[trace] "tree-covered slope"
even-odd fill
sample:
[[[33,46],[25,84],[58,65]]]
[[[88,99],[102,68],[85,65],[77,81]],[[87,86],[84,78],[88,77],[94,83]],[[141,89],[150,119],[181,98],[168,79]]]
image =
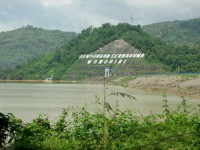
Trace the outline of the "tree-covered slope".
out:
[[[111,25],[108,23],[102,25],[102,27],[96,28],[90,27],[84,30],[73,39],[67,44],[62,47],[58,50],[51,54],[34,61],[30,61],[28,64],[18,68],[18,69],[5,72],[2,78],[17,79],[42,79],[43,76],[49,76],[53,73],[54,79],[66,79],[67,75],[67,71],[75,62],[81,54],[87,54],[93,52],[106,45],[118,39],[122,39],[143,53],[145,53],[145,61],[149,63],[153,63],[163,67],[162,68],[166,71],[175,71],[178,66],[180,72],[200,72],[200,54],[199,47],[176,46],[168,44],[157,38],[151,36],[142,30],[141,26],[132,26],[125,23],[121,23],[117,25]]]
[[[76,34],[68,32],[63,32],[56,30],[47,30],[39,28],[36,28],[30,25],[27,26],[22,28],[7,32],[1,32],[0,35],[0,72],[4,71],[8,69],[12,69],[21,64],[27,63],[29,61],[40,56],[48,53],[54,51],[59,48],[66,43]]]
[[[126,42],[122,39],[118,39],[104,46],[93,52],[88,54],[82,55],[71,66],[66,70],[65,74],[67,78],[77,80],[75,79],[80,79],[92,77],[101,77],[105,75],[105,68],[111,69],[109,75],[116,76],[128,76],[146,74],[154,74],[159,73],[163,71],[161,65],[160,67],[158,63],[153,63],[146,60],[144,58],[145,55],[138,49],[137,49]]]
[[[189,45],[193,45],[200,44],[200,18],[196,18],[198,19],[194,19],[182,21],[164,22],[147,25],[143,26],[143,30],[148,33],[161,39],[167,42],[170,42],[176,44],[182,45],[184,44]]]

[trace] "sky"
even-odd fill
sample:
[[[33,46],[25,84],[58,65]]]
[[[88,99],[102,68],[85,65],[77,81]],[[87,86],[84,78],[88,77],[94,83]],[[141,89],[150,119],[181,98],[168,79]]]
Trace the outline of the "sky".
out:
[[[98,27],[105,23],[115,24],[122,23],[129,23],[135,25],[143,25],[166,21],[182,20],[186,20],[200,17],[200,0],[0,0],[0,32],[5,31],[9,31],[15,29],[20,28],[27,25],[32,25],[35,27],[39,27],[52,30],[59,30],[71,32],[80,32],[84,29],[90,26],[94,27]]]

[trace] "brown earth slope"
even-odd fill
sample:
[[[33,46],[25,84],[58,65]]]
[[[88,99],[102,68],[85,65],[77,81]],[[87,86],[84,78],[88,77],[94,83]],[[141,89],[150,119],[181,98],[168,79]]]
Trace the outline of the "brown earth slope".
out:
[[[122,39],[117,39],[119,40],[116,40],[110,43],[99,49],[92,53],[110,53],[114,54],[117,53],[115,54],[119,53],[128,54],[141,53],[141,51],[137,49],[136,48],[131,46],[130,44],[126,42]]]
[[[175,94],[179,95],[183,94],[181,95],[192,97],[200,97],[200,75],[158,75],[160,76],[155,76],[137,77],[136,79],[128,81],[126,84],[129,87],[139,88],[147,90],[163,92]]]

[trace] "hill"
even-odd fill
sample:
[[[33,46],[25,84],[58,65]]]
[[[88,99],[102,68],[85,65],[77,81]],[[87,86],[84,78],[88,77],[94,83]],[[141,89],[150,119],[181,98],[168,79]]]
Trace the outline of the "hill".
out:
[[[143,31],[140,25],[134,26],[125,23],[121,23],[117,25],[112,25],[108,23],[102,25],[102,27],[96,28],[88,27],[90,28],[85,29],[68,43],[53,53],[45,56],[39,59],[34,61],[30,61],[27,65],[22,66],[17,69],[8,71],[1,75],[1,78],[8,79],[42,79],[43,76],[51,76],[52,73],[55,80],[70,78],[69,77],[69,72],[73,72],[73,68],[77,63],[80,55],[87,54],[97,51],[100,53],[101,49],[99,49],[104,47],[106,54],[109,48],[110,50],[109,44],[116,40],[122,39],[129,44],[128,48],[132,47],[145,54],[142,62],[142,66],[147,65],[145,64],[158,66],[162,68],[161,71],[170,72],[200,72],[200,54],[199,47],[177,46],[171,45],[173,44],[168,44],[157,38],[150,35]],[[78,74],[74,73],[75,77],[73,78],[82,78],[82,72],[78,72]],[[87,69],[93,70],[92,65]],[[83,64],[79,61],[78,65],[80,66]],[[143,68],[138,68],[139,70],[143,70]],[[130,64],[130,66],[134,66],[134,64]],[[123,50],[123,43],[122,48]]]
[[[30,25],[27,26],[22,28],[7,32],[1,32],[0,35],[0,54],[1,52],[0,59],[0,72],[18,67],[18,65],[27,63],[33,59],[37,58],[41,56],[54,51],[59,48],[63,45],[67,43],[72,37],[74,37],[75,33],[69,32],[63,32],[56,30],[47,30],[39,28],[34,27]]]
[[[81,54],[88,54],[95,51],[108,44],[118,39],[123,39],[127,42],[132,44],[139,48],[139,50],[142,45],[142,53],[148,46],[146,40],[150,42],[150,43],[154,45],[153,42],[157,42],[160,40],[155,39],[143,32],[140,25],[136,26],[132,26],[125,23],[121,23],[115,26],[108,23],[102,25],[102,27],[98,28],[94,28],[90,27],[84,30],[67,44],[62,47],[58,50],[51,54],[45,56],[35,61],[31,61],[26,65],[21,66],[16,69],[8,71],[3,74],[1,78],[8,79],[41,79],[44,77],[51,76],[52,73],[55,80],[68,78],[68,71],[70,70],[70,66],[78,59]],[[147,60],[152,55],[153,58],[154,52],[147,56]],[[157,61],[157,59],[151,61]],[[161,41],[158,43],[162,43]]]
[[[81,55],[69,69],[67,69],[66,74],[67,78],[74,79],[79,79],[89,77],[93,77],[104,76],[105,74],[104,68],[112,69],[111,70],[109,74],[113,76],[128,76],[142,74],[158,73],[162,70],[160,66],[156,64],[155,64],[145,61],[144,56],[144,54],[138,49],[132,46],[128,43],[126,42],[122,39],[118,39],[106,45],[91,53],[85,55]]]
[[[200,45],[200,18],[197,18],[195,19],[186,20],[182,21],[164,22],[157,23],[148,25],[146,25],[142,27],[144,31],[163,40],[164,41],[176,44],[183,45],[196,45],[196,44]]]

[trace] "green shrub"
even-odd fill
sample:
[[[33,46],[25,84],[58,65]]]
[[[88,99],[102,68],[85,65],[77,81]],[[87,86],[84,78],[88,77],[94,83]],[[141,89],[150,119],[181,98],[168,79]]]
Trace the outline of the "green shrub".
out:
[[[144,116],[136,114],[135,112],[130,110],[120,111],[118,108],[114,109],[107,109],[106,113],[99,112],[91,113],[87,111],[87,107],[77,110],[73,108],[64,109],[57,122],[51,122],[44,116],[40,116],[29,123],[23,123],[12,116],[10,118],[10,125],[14,131],[16,137],[15,138],[11,146],[15,149],[54,150],[79,149],[77,150],[88,149],[86,150],[102,149],[143,149],[200,149],[200,111],[199,107],[194,109],[188,107],[184,98],[182,102],[177,109],[173,110],[169,109],[167,100],[164,96],[163,105],[163,112],[159,114],[152,114]]]
[[[4,146],[7,136],[8,136],[9,126],[8,120],[9,120],[6,114],[5,116],[3,113],[0,113],[0,148]]]

